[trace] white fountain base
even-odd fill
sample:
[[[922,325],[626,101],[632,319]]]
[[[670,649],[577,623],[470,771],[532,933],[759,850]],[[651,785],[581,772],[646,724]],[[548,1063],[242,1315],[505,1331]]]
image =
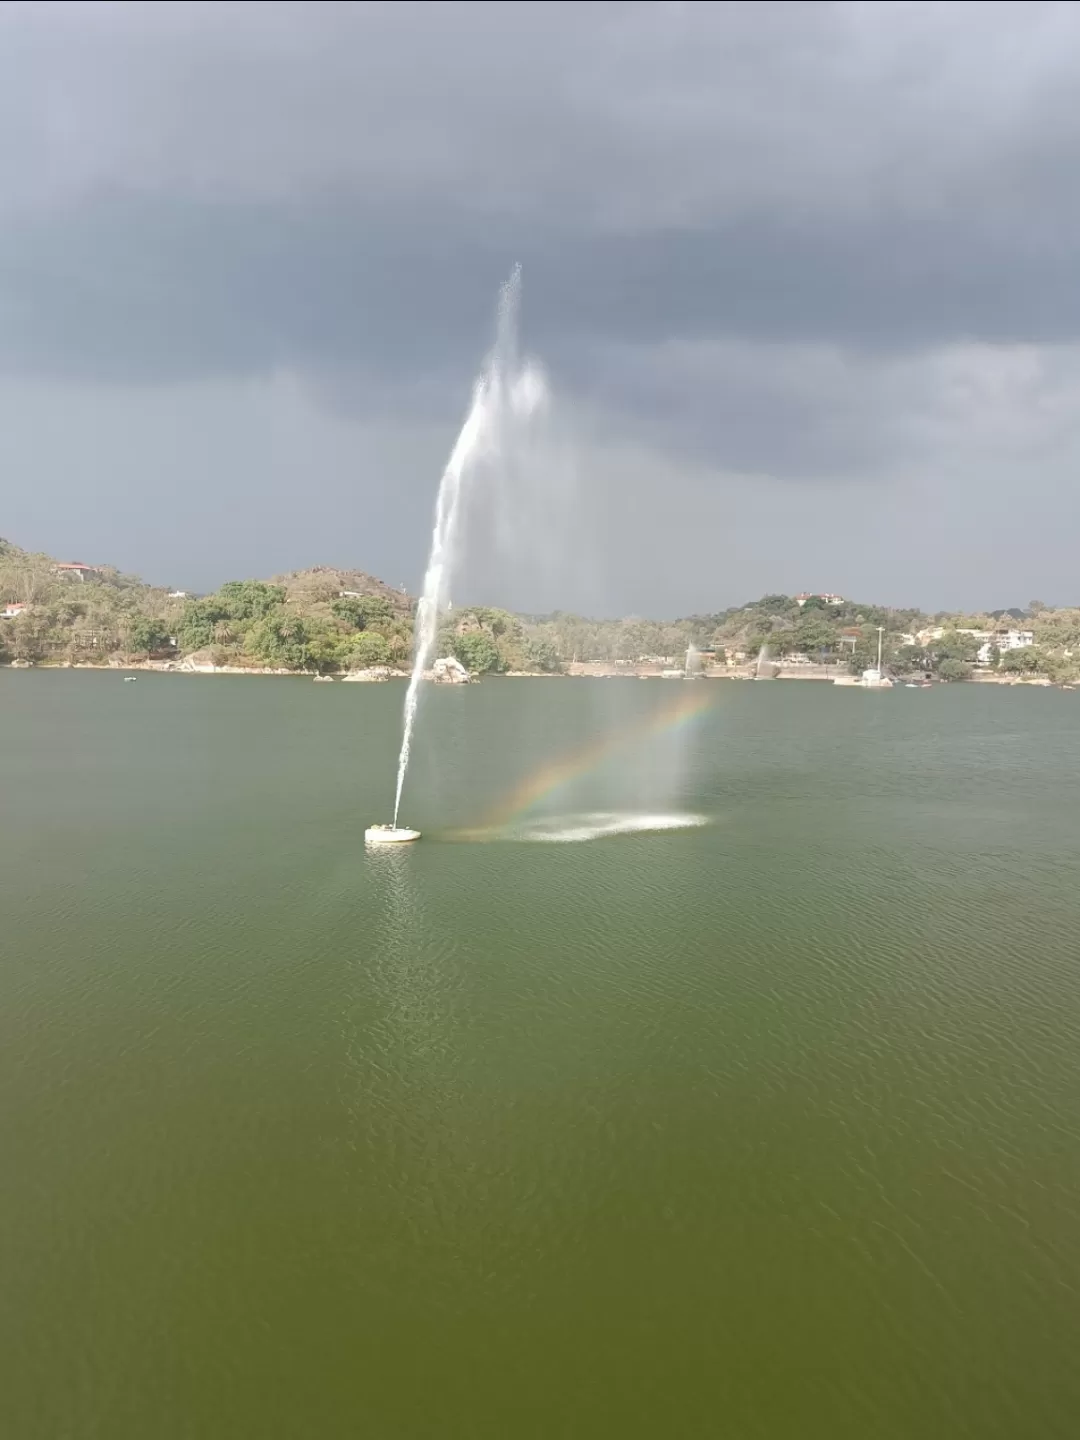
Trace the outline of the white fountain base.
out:
[[[369,844],[401,844],[415,841],[421,838],[421,831],[389,825],[373,825],[365,830],[365,842]]]

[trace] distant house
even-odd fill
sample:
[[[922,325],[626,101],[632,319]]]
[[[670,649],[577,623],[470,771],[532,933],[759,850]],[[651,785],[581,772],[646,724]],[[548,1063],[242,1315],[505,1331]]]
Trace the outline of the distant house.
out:
[[[9,620],[14,619],[26,611],[30,607],[25,603],[13,602],[8,604],[2,609],[0,609],[0,619]]]
[[[189,592],[181,590],[175,590],[168,592],[167,597],[169,599],[175,599],[188,598]]]
[[[1034,643],[1034,635],[1032,631],[1012,629],[1008,631],[995,633],[992,639],[987,639],[978,650],[978,662],[982,665],[989,664],[992,650],[995,646],[1000,653],[1031,647]]]
[[[54,573],[83,581],[97,574],[99,567],[92,566],[82,562],[60,562],[53,566]]]
[[[1004,652],[1029,647],[1034,644],[1034,633],[1029,630],[1022,630],[1012,629],[996,636],[996,642],[1000,650]]]
[[[795,597],[798,604],[801,608],[811,598],[817,599],[828,605],[842,605],[844,602],[844,598],[838,594],[830,593],[803,592]]]

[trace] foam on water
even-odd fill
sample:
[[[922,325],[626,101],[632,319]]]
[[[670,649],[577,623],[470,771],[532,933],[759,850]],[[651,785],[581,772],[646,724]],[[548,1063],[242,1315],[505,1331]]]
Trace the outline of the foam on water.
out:
[[[593,811],[549,816],[484,830],[464,832],[464,838],[475,840],[562,844],[577,843],[622,835],[654,833],[702,827],[710,822],[704,815],[682,812],[663,813]]]

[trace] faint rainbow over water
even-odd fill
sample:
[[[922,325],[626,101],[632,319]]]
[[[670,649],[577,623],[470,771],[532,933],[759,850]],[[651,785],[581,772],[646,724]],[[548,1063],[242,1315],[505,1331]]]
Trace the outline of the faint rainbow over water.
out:
[[[571,752],[548,762],[522,780],[486,817],[481,829],[485,833],[501,829],[527,816],[530,810],[564,786],[599,767],[623,749],[658,735],[675,732],[690,725],[715,705],[715,690],[705,682],[689,682],[675,699],[632,724],[599,735]]]

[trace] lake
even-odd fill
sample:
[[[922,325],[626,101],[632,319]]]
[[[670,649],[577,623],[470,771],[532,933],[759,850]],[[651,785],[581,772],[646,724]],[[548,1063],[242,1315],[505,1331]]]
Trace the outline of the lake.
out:
[[[551,1440],[598,1436],[855,1440],[1072,1437],[1080,1399],[1076,1344],[1080,1281],[1080,693],[970,686],[868,693],[803,683],[494,680],[425,697],[401,819],[425,830],[416,847],[365,853],[363,827],[390,818],[403,685],[317,685],[308,680],[0,670],[0,1028],[4,1357],[2,1432],[20,1440]]]

